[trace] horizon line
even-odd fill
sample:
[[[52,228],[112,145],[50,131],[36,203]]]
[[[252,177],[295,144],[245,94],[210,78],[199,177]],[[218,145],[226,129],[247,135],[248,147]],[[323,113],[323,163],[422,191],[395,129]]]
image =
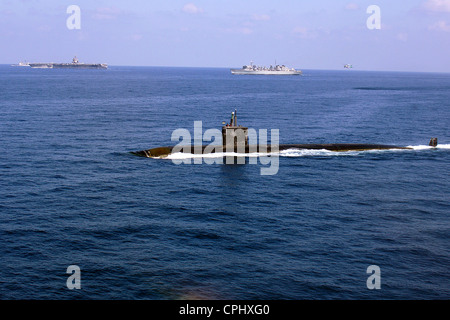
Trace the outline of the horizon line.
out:
[[[334,71],[357,72],[390,72],[413,73],[430,73],[449,74],[450,71],[421,71],[399,70],[379,70],[361,69],[357,69],[353,68],[352,70],[341,68],[343,69],[331,69],[323,68],[325,69],[317,68],[294,68],[303,71],[303,70],[318,71]],[[194,68],[201,69],[226,69],[237,68],[235,67],[211,66],[179,66],[157,65],[128,65],[112,64],[104,63],[111,67],[139,67],[162,68],[189,68],[196,69]],[[0,66],[11,66],[18,63],[0,63]],[[53,61],[48,63],[54,63]]]

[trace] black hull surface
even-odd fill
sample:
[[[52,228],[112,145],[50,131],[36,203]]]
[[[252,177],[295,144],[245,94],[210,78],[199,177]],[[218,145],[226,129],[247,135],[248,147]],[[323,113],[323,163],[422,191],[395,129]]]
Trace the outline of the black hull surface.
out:
[[[267,146],[263,145],[257,146],[246,146],[244,150],[235,148],[228,152],[249,153],[253,153],[257,152],[264,153],[269,153],[273,151],[281,151],[291,149],[325,150],[338,152],[351,151],[379,150],[398,149],[412,149],[407,147],[402,147],[390,145],[370,144],[280,144],[278,147],[269,145]],[[145,157],[166,157],[172,153],[174,146],[170,146],[168,147],[161,147],[140,151],[130,152],[135,155]],[[222,152],[226,151],[221,146],[217,146],[215,150],[213,145],[204,146],[184,146],[183,149],[178,148],[179,152],[195,154],[204,154],[218,152]]]

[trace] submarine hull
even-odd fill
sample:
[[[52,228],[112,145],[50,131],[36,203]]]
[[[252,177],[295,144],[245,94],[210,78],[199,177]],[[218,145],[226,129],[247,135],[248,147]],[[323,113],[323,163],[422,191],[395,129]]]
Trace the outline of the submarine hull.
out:
[[[201,146],[201,154],[205,154],[217,152],[227,152],[250,153],[260,152],[261,153],[269,153],[273,151],[281,151],[291,149],[325,150],[338,152],[353,151],[379,150],[398,149],[412,149],[407,147],[402,147],[390,145],[372,144],[347,144],[281,144],[277,146],[267,145],[255,145],[245,146],[245,148],[232,147],[231,150],[220,145],[216,146],[205,145]],[[174,146],[170,146],[168,147],[161,147],[132,152],[131,153],[138,156],[147,157],[166,157],[173,153]],[[196,154],[200,154],[200,146],[184,146],[180,149],[179,145],[177,152]],[[209,150],[205,150],[207,146]]]

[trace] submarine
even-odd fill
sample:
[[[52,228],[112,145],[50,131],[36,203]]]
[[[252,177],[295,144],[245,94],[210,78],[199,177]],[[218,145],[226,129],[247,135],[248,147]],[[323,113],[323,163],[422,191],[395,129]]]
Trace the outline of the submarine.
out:
[[[163,158],[175,153],[180,152],[192,154],[205,154],[218,152],[259,153],[266,153],[277,152],[290,149],[325,150],[337,152],[377,150],[402,149],[412,149],[414,148],[391,145],[358,143],[343,143],[321,144],[281,144],[267,145],[261,144],[253,145],[249,145],[248,132],[248,128],[237,124],[237,111],[235,110],[231,115],[230,123],[223,122],[222,133],[222,145],[214,146],[208,145],[196,146],[188,145],[176,148],[176,146],[167,146],[159,147],[138,151],[133,151],[130,153],[141,157],[154,158]],[[431,138],[428,146],[437,147],[437,138]]]

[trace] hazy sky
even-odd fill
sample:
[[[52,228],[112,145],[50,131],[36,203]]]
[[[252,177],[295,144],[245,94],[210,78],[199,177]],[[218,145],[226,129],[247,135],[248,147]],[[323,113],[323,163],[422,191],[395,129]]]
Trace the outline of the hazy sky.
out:
[[[269,65],[276,62],[301,69],[342,69],[347,62],[360,70],[428,71],[437,72],[450,72],[450,0],[372,0],[368,1],[336,0],[149,0],[101,0],[97,1],[73,0],[0,0],[0,64],[16,63],[22,60],[33,62],[68,62],[76,54],[81,62],[106,63],[110,65],[239,67],[253,60],[256,64]],[[69,5],[77,5],[80,9],[80,29],[68,29],[66,22],[71,15],[66,12]],[[373,13],[367,13],[367,9],[371,4],[380,7],[381,29],[369,29],[366,22]]]

